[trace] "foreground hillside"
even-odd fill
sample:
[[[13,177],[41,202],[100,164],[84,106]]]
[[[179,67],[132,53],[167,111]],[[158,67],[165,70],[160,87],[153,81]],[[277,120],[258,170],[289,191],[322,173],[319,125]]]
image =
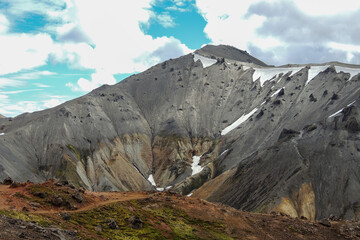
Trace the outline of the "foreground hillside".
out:
[[[71,181],[77,186],[94,191],[142,191],[170,189],[183,194],[226,204],[241,210],[263,212],[279,211],[294,217],[305,217],[312,220],[326,218],[332,215],[351,220],[360,214],[360,144],[360,66],[348,65],[336,62],[304,65],[269,66],[245,52],[228,46],[207,46],[191,54],[169,60],[128,78],[113,86],[103,86],[82,97],[45,111],[23,114],[15,118],[0,119],[0,180],[9,176],[18,181],[42,182],[52,178]]]
[[[293,218],[279,213],[262,214],[243,212],[230,207],[172,193],[138,192],[85,192],[65,182],[49,181],[41,184],[26,183],[22,184],[0,185],[1,194],[0,227],[1,239],[161,239],[302,239],[356,239],[360,237],[360,227],[359,223],[334,219],[317,222],[312,222],[306,219]]]

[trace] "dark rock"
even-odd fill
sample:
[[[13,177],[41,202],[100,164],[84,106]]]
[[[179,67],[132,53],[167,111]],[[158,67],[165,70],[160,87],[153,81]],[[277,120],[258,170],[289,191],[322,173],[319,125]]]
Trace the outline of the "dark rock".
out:
[[[74,199],[79,203],[82,203],[83,199],[83,196],[78,192],[76,193],[71,197]]]
[[[305,216],[301,216],[300,219],[304,220],[308,220],[307,219]]]
[[[118,227],[118,226],[115,220],[113,219],[109,219],[107,220],[109,228],[112,229],[117,229]]]
[[[264,114],[264,111],[262,110],[256,115],[256,119],[260,119]]]
[[[14,182],[13,181],[10,177],[8,177],[4,179],[3,182],[4,185],[10,185]]]
[[[73,189],[77,188],[74,186],[76,185],[71,184],[69,184],[69,187]]]
[[[29,210],[25,205],[22,209],[22,211],[28,212]]]
[[[276,106],[281,104],[281,101],[277,99],[278,100],[273,101],[273,105],[275,105]]]
[[[19,234],[18,237],[21,238],[25,238],[26,236],[27,235],[23,232]]]
[[[277,96],[280,97],[284,95],[285,93],[284,88],[282,88],[278,94]]]
[[[278,141],[287,141],[296,136],[300,134],[300,132],[290,129],[288,129],[284,128],[280,134],[280,135],[278,139]]]
[[[66,221],[71,219],[71,217],[69,213],[65,212],[60,214],[63,220],[67,220]]]
[[[304,131],[308,133],[309,132],[314,131],[316,128],[317,130],[317,128],[316,124],[312,124],[310,125],[306,125],[303,129]]]
[[[324,91],[322,96],[325,97],[328,93],[328,91],[326,90]]]
[[[64,204],[64,200],[60,197],[56,197],[52,199],[51,202],[52,205],[58,207],[62,206]]]
[[[41,198],[46,198],[47,194],[46,192],[37,192],[33,194],[35,196]]]
[[[352,133],[356,133],[360,131],[360,125],[356,118],[354,117],[349,118],[346,122],[345,127],[348,131]]]
[[[338,95],[334,93],[331,98],[331,100],[338,100],[339,98],[339,96]]]
[[[327,227],[331,227],[331,224],[329,220],[327,219],[322,219],[319,221],[319,225],[320,224]]]
[[[130,224],[131,228],[136,229],[141,229],[143,226],[143,221],[137,216],[131,216],[128,220],[128,221]]]
[[[309,98],[311,102],[315,102],[318,100],[312,95],[314,94],[310,94]]]

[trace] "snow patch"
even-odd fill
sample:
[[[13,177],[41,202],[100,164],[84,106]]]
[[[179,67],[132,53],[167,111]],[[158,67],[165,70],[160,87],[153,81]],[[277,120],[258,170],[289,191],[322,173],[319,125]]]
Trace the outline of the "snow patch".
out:
[[[266,102],[265,100],[264,102],[262,102],[260,106],[264,105]]]
[[[242,66],[243,70],[245,71],[251,68],[248,66]]]
[[[356,100],[347,105],[347,107],[349,107],[355,103],[356,101]]]
[[[265,82],[278,77],[281,73],[284,75],[289,72],[293,72],[289,75],[291,76],[302,69],[301,67],[289,67],[287,68],[254,68],[255,71],[253,75],[253,81],[255,81],[260,78],[260,83],[262,88],[265,83]]]
[[[335,66],[336,72],[341,72],[341,71],[345,73],[349,73],[350,75],[349,81],[350,80],[351,80],[353,76],[354,76],[360,73],[360,69],[358,68],[352,68],[339,66]]]
[[[154,186],[156,187],[156,183],[155,182],[152,174],[150,174],[147,180]]]
[[[339,114],[343,111],[343,108],[341,109],[328,117],[329,118],[333,117]]]
[[[305,86],[312,80],[313,80],[315,76],[316,76],[321,72],[325,70],[329,67],[331,66],[328,65],[324,65],[326,66],[311,66],[309,70],[308,71],[308,78],[305,84]]]
[[[200,162],[200,160],[201,156],[193,156],[193,163],[191,164],[192,174],[193,175],[194,175],[202,171],[203,169],[203,167],[201,167]]]
[[[191,197],[193,193],[191,193],[187,195],[187,197]]]
[[[0,133],[0,136],[4,135],[6,133]]]
[[[164,188],[156,188],[156,190],[161,192],[164,191]]]
[[[343,111],[344,108],[341,109],[328,117],[329,118],[333,117],[339,114]],[[349,107],[355,103],[356,101],[356,100],[347,105],[347,107]]]
[[[199,60],[201,61],[204,68],[208,67],[216,63],[217,61],[217,60],[205,57],[197,54],[193,54],[194,61],[195,63],[198,59]]]
[[[241,124],[251,117],[258,109],[259,108],[256,108],[254,109],[249,113],[245,115],[243,115],[237,120],[229,126],[222,130],[221,135],[225,135],[231,131],[236,128]]]
[[[224,154],[230,150],[228,149],[226,149],[226,150],[222,152],[219,156],[223,155]]]
[[[283,89],[285,89],[285,87],[284,87],[282,88],[281,88],[274,92],[271,96],[272,97],[276,95]]]

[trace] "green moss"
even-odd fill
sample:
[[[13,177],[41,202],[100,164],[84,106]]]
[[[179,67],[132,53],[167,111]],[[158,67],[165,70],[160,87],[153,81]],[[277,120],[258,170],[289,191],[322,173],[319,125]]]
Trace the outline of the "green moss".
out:
[[[36,215],[28,213],[15,211],[0,210],[0,215],[3,215],[11,218],[24,220],[25,221],[34,222],[41,226],[46,227],[52,226],[53,224],[53,222],[47,218],[39,215]]]
[[[100,238],[123,239],[211,239],[232,239],[224,233],[225,227],[217,222],[212,222],[191,218],[184,212],[170,206],[163,206],[155,209],[143,208],[149,204],[142,200],[137,201],[123,202],[115,203],[85,212],[72,214],[71,220],[67,222],[74,227],[80,225]],[[127,220],[134,215],[138,215],[143,222],[143,227],[140,229],[132,229]],[[114,219],[118,225],[118,229],[109,229],[107,222],[108,219]],[[102,232],[95,232],[95,227],[100,225],[104,228]]]

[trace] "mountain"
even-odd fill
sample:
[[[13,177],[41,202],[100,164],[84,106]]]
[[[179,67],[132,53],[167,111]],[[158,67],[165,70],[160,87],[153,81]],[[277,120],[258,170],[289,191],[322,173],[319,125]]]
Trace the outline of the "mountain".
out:
[[[0,118],[6,118],[6,117],[0,114]]]
[[[192,54],[169,60],[128,78],[113,86],[105,85],[84,96],[48,110],[23,114],[15,118],[0,119],[0,180],[9,176],[16,180],[40,182],[52,178],[70,181],[76,185],[95,191],[134,191],[166,188],[212,201],[224,203],[242,210],[265,212],[278,211],[294,217],[304,216],[310,219],[319,219],[333,215],[351,219],[360,212],[359,160],[360,155],[359,136],[360,126],[359,101],[360,66],[350,65],[334,62],[322,64],[269,66],[245,52],[228,46],[215,46],[206,46]]]

